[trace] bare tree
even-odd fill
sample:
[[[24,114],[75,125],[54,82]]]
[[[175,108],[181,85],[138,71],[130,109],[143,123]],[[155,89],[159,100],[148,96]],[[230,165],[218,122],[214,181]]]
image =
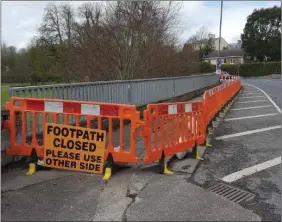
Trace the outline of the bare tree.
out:
[[[60,6],[60,15],[62,22],[62,29],[65,36],[66,36],[68,46],[69,48],[72,42],[73,34],[74,22],[75,24],[74,15],[74,11],[72,7],[67,3],[65,3]]]
[[[179,71],[178,65],[182,60],[178,43],[174,30],[178,23],[177,16],[180,8],[180,4],[171,1],[167,2],[149,1],[116,1],[103,4],[95,2],[83,3],[75,12],[67,3],[60,6],[53,4],[49,4],[45,11],[42,25],[40,29],[39,45],[51,45],[50,49],[55,51],[58,61],[59,66],[57,70],[61,73],[65,81],[72,79],[79,80],[98,80],[129,79],[155,77],[178,75]]]
[[[196,33],[189,38],[188,43],[191,43],[195,41],[208,40],[208,36],[209,32],[207,28],[208,27],[203,26],[197,31],[196,32]]]
[[[39,31],[42,37],[44,37],[45,41],[46,41],[51,44],[62,44],[63,42],[63,37],[61,20],[58,6],[57,5],[53,3],[49,3],[45,9],[43,17],[43,22],[40,28],[39,27]]]

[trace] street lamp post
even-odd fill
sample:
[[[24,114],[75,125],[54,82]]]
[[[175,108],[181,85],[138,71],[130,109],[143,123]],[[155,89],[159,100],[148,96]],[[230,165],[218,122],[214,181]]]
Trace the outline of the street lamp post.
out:
[[[221,72],[221,62],[219,56],[220,58],[220,52],[221,38],[221,34],[222,20],[222,13],[223,5],[223,1],[221,1],[221,7],[220,16],[220,20],[219,35],[219,40],[218,51],[218,55],[217,62],[219,63],[218,66],[220,66],[220,70],[217,72]]]

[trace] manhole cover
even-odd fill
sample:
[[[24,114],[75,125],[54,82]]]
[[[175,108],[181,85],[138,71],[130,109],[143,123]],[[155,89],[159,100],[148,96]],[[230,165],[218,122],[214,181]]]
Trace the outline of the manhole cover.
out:
[[[255,196],[255,195],[251,193],[229,185],[224,183],[218,183],[216,184],[211,186],[207,188],[207,190],[230,200],[231,201],[238,203],[242,202],[243,201],[248,201],[254,198]]]

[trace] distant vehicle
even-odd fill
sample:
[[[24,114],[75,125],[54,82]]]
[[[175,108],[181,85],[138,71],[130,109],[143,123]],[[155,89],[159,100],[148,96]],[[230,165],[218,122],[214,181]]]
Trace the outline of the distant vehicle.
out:
[[[227,79],[228,76],[228,78],[232,76],[227,72],[226,71],[222,71],[220,75],[220,79]]]

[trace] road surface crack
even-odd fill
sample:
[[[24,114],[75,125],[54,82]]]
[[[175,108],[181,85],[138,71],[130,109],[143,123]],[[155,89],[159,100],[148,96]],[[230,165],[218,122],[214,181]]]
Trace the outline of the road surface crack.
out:
[[[141,192],[146,188],[149,183],[148,181],[138,193],[131,194],[130,191],[130,190],[128,187],[127,192],[126,198],[127,197],[131,198],[131,202],[129,204],[126,208],[123,214],[122,220],[123,222],[127,222],[127,211],[130,207],[130,206],[136,202],[136,198],[138,198],[138,196],[140,193]]]

